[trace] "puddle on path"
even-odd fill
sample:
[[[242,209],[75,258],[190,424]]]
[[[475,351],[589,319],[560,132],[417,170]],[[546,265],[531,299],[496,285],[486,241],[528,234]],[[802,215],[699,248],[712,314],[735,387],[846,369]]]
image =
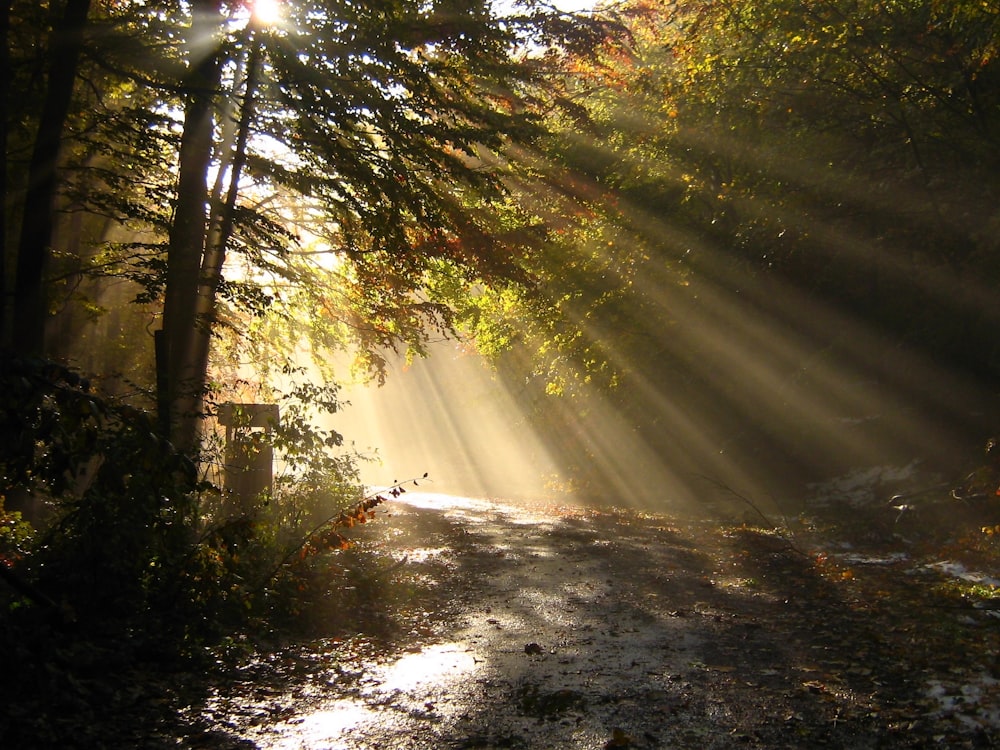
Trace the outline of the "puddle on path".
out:
[[[460,691],[460,684],[475,677],[479,662],[463,643],[446,643],[427,647],[418,652],[408,654],[387,665],[372,668],[367,678],[368,687],[363,688],[357,696],[322,702],[314,709],[269,727],[255,737],[259,748],[273,750],[289,750],[349,747],[358,734],[396,735],[404,731],[408,722],[439,723],[447,718],[451,702],[449,697]]]

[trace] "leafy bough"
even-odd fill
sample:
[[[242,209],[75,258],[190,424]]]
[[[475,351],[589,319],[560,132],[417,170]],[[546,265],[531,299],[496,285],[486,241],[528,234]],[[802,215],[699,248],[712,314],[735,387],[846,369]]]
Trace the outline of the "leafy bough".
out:
[[[375,518],[375,508],[391,499],[395,499],[405,493],[407,485],[419,486],[419,479],[427,479],[429,473],[425,472],[421,477],[395,482],[386,489],[366,496],[352,507],[334,514],[320,522],[295,543],[278,562],[264,579],[259,591],[267,588],[283,569],[314,554],[335,549],[348,549],[352,544],[341,534],[341,530],[351,528],[357,524],[363,524]],[[397,567],[407,562],[405,558],[392,567]]]

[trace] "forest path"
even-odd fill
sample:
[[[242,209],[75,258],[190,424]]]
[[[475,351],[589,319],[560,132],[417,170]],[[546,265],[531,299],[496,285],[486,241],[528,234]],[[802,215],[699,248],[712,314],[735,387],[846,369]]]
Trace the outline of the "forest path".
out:
[[[761,529],[676,520],[638,512],[504,503],[428,494],[406,494],[362,534],[386,556],[358,579],[387,600],[373,605],[372,618],[388,604],[390,639],[321,640],[251,666],[199,710],[215,739],[236,742],[203,745],[286,750],[336,748],[802,748],[992,747],[1000,716],[1000,620],[949,593],[943,572],[905,551],[874,556],[817,553],[807,528],[789,538]]]

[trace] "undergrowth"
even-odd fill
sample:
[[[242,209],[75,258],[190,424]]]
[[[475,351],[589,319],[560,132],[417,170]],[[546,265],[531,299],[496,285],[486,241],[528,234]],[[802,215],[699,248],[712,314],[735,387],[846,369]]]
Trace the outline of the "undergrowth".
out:
[[[40,360],[9,360],[0,365],[0,611],[0,642],[8,665],[1,689],[10,696],[26,688],[16,664],[37,671],[38,654],[62,654],[57,672],[72,676],[83,642],[116,663],[157,653],[157,658],[194,658],[219,643],[304,628],[305,615],[318,607],[357,607],[357,583],[341,560],[350,547],[352,530],[373,520],[376,508],[399,494],[412,479],[367,495],[358,482],[350,457],[334,451],[341,437],[311,426],[310,407],[333,404],[326,394],[292,392],[282,425],[265,436],[291,470],[253,498],[237,498],[203,468],[221,459],[206,452],[196,464],[159,437],[154,420],[142,410],[101,395],[88,381],[67,368]],[[44,679],[37,686],[40,691],[53,689]]]

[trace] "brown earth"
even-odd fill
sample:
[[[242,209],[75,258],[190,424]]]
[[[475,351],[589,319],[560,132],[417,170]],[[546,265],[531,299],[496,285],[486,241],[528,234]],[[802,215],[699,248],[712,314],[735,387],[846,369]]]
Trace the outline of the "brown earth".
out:
[[[993,561],[991,544],[978,527],[933,545],[933,553],[889,530],[868,540],[869,548],[829,542],[829,533],[803,524],[784,531],[677,519],[632,511],[517,505],[433,495],[409,495],[367,528],[343,564],[355,588],[353,608],[367,608],[373,637],[321,638],[247,660],[239,670],[218,677],[208,697],[183,708],[184,732],[156,722],[136,741],[141,745],[217,748],[707,748],[858,748],[993,747],[1000,722],[1000,621],[994,617],[994,580],[970,574]]]

